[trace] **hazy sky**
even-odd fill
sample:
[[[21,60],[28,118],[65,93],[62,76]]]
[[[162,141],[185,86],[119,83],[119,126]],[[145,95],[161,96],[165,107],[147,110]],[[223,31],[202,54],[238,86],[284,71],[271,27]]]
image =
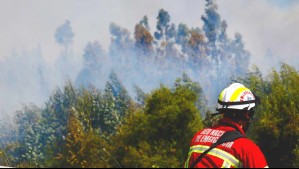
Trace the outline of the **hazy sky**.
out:
[[[73,46],[74,53],[79,56],[83,55],[83,50],[87,42],[98,40],[106,50],[110,44],[109,23],[114,22],[120,26],[129,30],[133,39],[134,26],[141,20],[144,15],[148,16],[152,33],[156,30],[155,25],[158,12],[162,8],[169,12],[172,22],[176,24],[182,23],[186,24],[190,27],[202,27],[202,22],[201,17],[204,13],[205,0],[0,0],[0,22],[1,26],[0,33],[0,60],[11,55],[13,49],[18,51],[25,48],[31,50],[40,45],[44,56],[47,61],[52,61],[57,57],[60,50],[59,46],[55,42],[54,35],[56,28],[64,23],[66,19],[70,20],[72,28],[75,34]],[[299,1],[291,0],[218,0],[218,10],[222,20],[226,20],[228,24],[227,32],[232,40],[235,32],[240,32],[245,43],[245,47],[252,55],[251,63],[257,64],[262,69],[267,66],[277,59],[298,66],[299,31]],[[263,57],[271,52],[273,56],[272,60],[268,60]]]
[[[156,31],[157,16],[160,9],[168,11],[171,17],[171,22],[176,24],[183,23],[190,27],[202,27],[203,22],[200,17],[204,14],[205,0],[0,0],[0,62],[6,64],[1,64],[0,71],[0,114],[6,112],[13,111],[20,108],[21,103],[26,103],[42,104],[48,97],[47,93],[36,80],[37,59],[34,57],[43,56],[47,66],[53,65],[63,49],[55,41],[55,34],[56,28],[65,23],[66,19],[70,21],[72,29],[75,34],[72,49],[74,55],[78,61],[82,60],[83,52],[88,42],[99,41],[107,52],[110,42],[109,24],[113,22],[120,26],[129,30],[133,40],[134,27],[145,15],[149,18],[150,32]],[[256,64],[266,76],[269,70],[281,61],[299,68],[299,54],[298,50],[299,44],[299,0],[217,0],[218,10],[222,20],[226,20],[228,25],[227,32],[230,39],[234,39],[234,33],[239,32],[243,37],[245,47],[251,54],[251,64]],[[60,82],[58,76],[54,71],[54,75],[48,74],[47,78],[50,91]],[[4,62],[5,58],[11,58]],[[71,72],[77,73],[73,69]]]

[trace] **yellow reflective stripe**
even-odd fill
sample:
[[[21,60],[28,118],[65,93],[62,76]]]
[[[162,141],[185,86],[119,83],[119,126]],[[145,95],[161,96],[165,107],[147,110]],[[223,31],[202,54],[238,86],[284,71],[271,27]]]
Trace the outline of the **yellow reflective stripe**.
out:
[[[190,156],[188,154],[188,157],[185,163],[184,168],[189,168],[189,162]]]
[[[240,161],[232,155],[220,149],[216,148],[214,148],[208,152],[208,154],[219,158],[222,159],[227,162],[232,166],[235,167],[239,167],[239,165],[241,165]],[[208,149],[210,147],[208,146],[196,145],[198,146],[194,146],[190,147],[190,149],[188,155],[188,162],[190,157],[193,152],[198,153],[202,153]]]
[[[185,166],[183,167],[188,168],[189,168],[189,162],[192,152],[192,147],[190,147],[188,154],[187,161],[186,159]]]
[[[223,163],[221,167],[222,168],[230,168],[231,166],[228,162],[224,161],[223,162]]]
[[[249,90],[245,87],[241,87],[237,89],[232,95],[230,99],[230,101],[233,101],[231,102],[236,101],[237,97],[241,94],[240,93],[246,90]]]
[[[222,101],[223,101],[223,96],[225,92],[225,90],[223,90],[220,94],[218,99]]]
[[[190,147],[188,154],[188,156],[184,166],[185,168],[189,168],[189,162],[192,152],[191,148],[193,147]]]
[[[264,168],[269,168],[269,166],[265,166]]]

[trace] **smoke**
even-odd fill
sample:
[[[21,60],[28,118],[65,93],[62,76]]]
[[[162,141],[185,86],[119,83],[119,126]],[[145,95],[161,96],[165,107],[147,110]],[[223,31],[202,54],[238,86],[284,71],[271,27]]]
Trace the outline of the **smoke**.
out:
[[[10,28],[17,33],[18,38],[3,36],[9,42],[26,44],[27,41],[32,40],[43,42],[43,45],[26,45],[23,49],[17,48],[4,58],[0,59],[0,113],[12,115],[14,111],[21,109],[23,104],[33,103],[41,107],[56,88],[62,87],[68,79],[79,85],[86,85],[90,82],[102,89],[107,81],[110,71],[114,71],[131,95],[135,94],[133,86],[136,85],[144,91],[149,92],[163,84],[170,85],[185,72],[195,81],[201,84],[211,104],[215,103],[220,89],[227,86],[229,75],[233,70],[228,69],[240,64],[235,61],[236,54],[227,56],[227,60],[215,61],[210,53],[206,55],[207,62],[200,69],[192,60],[192,55],[184,53],[180,45],[175,44],[175,40],[169,41],[170,56],[176,56],[171,58],[158,58],[159,54],[155,53],[148,55],[138,53],[134,45],[134,27],[144,15],[149,16],[150,31],[153,36],[156,29],[158,10],[164,8],[171,15],[171,22],[177,25],[182,22],[190,28],[202,28],[203,23],[201,17],[204,13],[204,1],[196,1],[188,0],[179,2],[167,1],[126,1],[113,2],[109,7],[99,10],[99,6],[109,4],[105,1],[101,1],[99,5],[90,5],[88,1],[85,5],[72,4],[64,0],[60,6],[51,5],[47,6],[56,12],[51,14],[49,18],[34,18],[26,20],[18,12],[16,16],[12,12],[8,13],[13,16],[13,20],[18,21],[18,25],[27,27],[18,29],[14,26]],[[269,22],[258,22],[259,25],[264,24],[262,30],[257,28],[257,18],[266,12],[267,5],[263,2],[257,1],[253,3],[245,2],[227,1],[223,2],[219,1],[219,11],[221,18],[226,20],[228,25],[227,33],[230,40],[234,41],[234,33],[239,30],[245,45],[245,49],[249,49],[251,59],[249,63],[254,63],[266,73],[272,65],[277,66],[281,61],[292,62],[296,56],[290,52],[298,42],[295,38],[281,35],[275,38],[274,34],[266,35],[267,27],[277,27],[275,35],[279,35],[279,27],[275,24],[285,23],[289,29],[284,31],[294,33],[297,27],[292,25],[296,17],[288,17],[278,11],[274,13],[278,21],[270,25],[265,24]],[[90,13],[77,15],[68,19],[67,24],[75,34],[69,34],[71,39],[72,43],[67,43],[67,47],[60,44],[55,43],[55,31],[67,18],[59,19],[66,16],[73,16],[75,9],[88,9]],[[116,27],[121,24],[119,33],[123,33],[120,39],[113,39],[114,34],[108,29],[111,22],[116,22]],[[228,7],[236,3],[241,6],[245,4],[249,9],[258,9],[254,14],[242,9]],[[97,60],[86,61],[85,55],[95,48]],[[33,11],[34,16],[42,16],[42,12],[49,11],[45,8],[38,8]],[[39,28],[41,22],[46,20],[51,22],[49,29]],[[287,44],[281,46],[271,47],[278,38]],[[241,17],[250,22],[251,27],[246,26],[235,17]],[[147,13],[142,13],[145,9],[128,10],[133,6],[148,7]],[[11,2],[1,5],[4,11],[15,5]],[[25,36],[32,24],[36,27],[33,34]],[[23,4],[22,13],[28,13],[29,5],[19,2]],[[3,13],[0,17],[8,26],[10,21],[5,18]],[[263,20],[269,20],[274,16],[266,14]],[[291,8],[291,14],[296,16],[296,8]],[[97,15],[94,11],[102,11],[106,15]],[[48,38],[38,39],[42,36],[42,31]],[[114,8],[118,12],[114,13],[110,9]],[[231,53],[237,51],[230,47]],[[230,8],[235,14],[228,13]],[[164,62],[157,62],[157,59],[162,59]],[[87,49],[90,42],[92,49]],[[250,65],[246,62],[244,69]],[[255,39],[258,34],[261,38]],[[153,46],[154,51],[159,50]],[[67,10],[62,6],[68,6]],[[18,11],[13,7],[14,12]],[[221,76],[218,75],[221,70]],[[228,67],[224,68],[229,63]]]
[[[247,1],[242,1],[229,0],[225,1],[219,1],[219,12],[223,18],[225,18],[229,24],[228,29],[228,35],[232,35],[237,31],[243,35],[246,47],[250,51],[252,58],[251,56],[250,64],[256,64],[265,76],[272,68],[278,69],[279,67],[277,63],[283,62],[297,67],[299,66],[298,53],[296,49],[299,43],[298,38],[296,35],[299,25],[295,20],[298,20],[299,14],[299,8],[298,1],[292,0],[273,0],[261,1],[257,0]],[[270,52],[273,57],[269,57]],[[241,17],[243,21],[239,21]]]
[[[181,77],[182,73],[187,73],[193,80],[201,83],[209,98],[215,98],[220,89],[213,87],[219,83],[224,82],[226,79],[218,79],[216,67],[214,62],[209,63],[208,69],[200,68],[205,66],[196,59],[196,57],[183,52],[181,46],[176,44],[174,34],[165,35],[161,39],[167,38],[169,40],[160,43],[161,46],[155,46],[150,53],[145,54],[142,50],[138,51],[134,41],[131,37],[131,32],[125,28],[113,23],[110,26],[111,43],[107,52],[98,41],[88,42],[79,61],[73,51],[72,42],[75,34],[72,32],[71,21],[67,20],[64,24],[58,26],[54,35],[58,44],[57,47],[61,50],[55,62],[51,63],[46,62],[40,45],[30,51],[25,48],[21,51],[12,52],[11,55],[1,62],[1,82],[0,86],[2,91],[0,99],[2,104],[1,111],[10,114],[15,111],[21,109],[23,105],[27,105],[31,103],[41,107],[56,88],[61,87],[69,80],[78,86],[82,85],[86,87],[91,84],[101,89],[105,86],[111,71],[115,72],[128,91],[130,95],[134,97],[134,85],[148,93],[162,84],[169,86],[173,84],[176,78]],[[167,25],[162,25],[161,27],[170,33],[173,30],[167,30]],[[214,56],[208,56],[212,62]],[[196,31],[199,35],[202,31]],[[195,56],[197,51],[193,51]],[[211,82],[214,80],[219,80],[216,82]]]
[[[19,52],[15,51],[8,57],[0,63],[1,67],[1,80],[0,84],[1,88],[1,112],[10,112],[19,109],[23,104],[27,104],[30,100],[36,102],[36,104],[40,104],[45,98],[43,90],[47,90],[47,83],[44,78],[42,73],[47,67],[44,62],[41,56],[41,50],[38,46],[37,48],[31,51],[24,49]]]

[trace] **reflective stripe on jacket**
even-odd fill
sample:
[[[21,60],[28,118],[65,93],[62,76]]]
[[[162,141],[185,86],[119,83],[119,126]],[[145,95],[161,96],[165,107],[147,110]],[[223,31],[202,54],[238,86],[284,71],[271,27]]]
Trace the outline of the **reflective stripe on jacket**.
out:
[[[263,154],[258,146],[252,141],[247,138],[240,138],[236,140],[219,145],[210,151],[209,151],[195,167],[200,168],[207,168],[205,167],[214,168],[232,168],[230,167],[239,168],[264,168],[268,167],[267,163]],[[235,130],[236,127],[241,133],[245,135],[245,134],[238,124],[227,118],[225,118],[220,121],[220,124],[224,122],[224,123],[229,124],[235,126],[235,128],[229,126],[223,125],[219,125],[209,128],[204,129],[196,133],[191,142],[187,160],[184,167],[187,168],[192,165],[193,161],[195,161],[199,156],[202,153],[209,148],[212,144],[216,142],[219,137],[226,131]]]

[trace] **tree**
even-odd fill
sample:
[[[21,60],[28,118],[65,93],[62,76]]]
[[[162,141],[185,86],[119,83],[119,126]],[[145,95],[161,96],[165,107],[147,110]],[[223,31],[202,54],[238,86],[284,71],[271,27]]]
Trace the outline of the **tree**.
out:
[[[208,40],[209,47],[211,48],[212,54],[213,59],[217,59],[219,58],[215,58],[217,54],[217,41],[220,34],[220,30],[221,22],[220,16],[217,12],[217,8],[218,8],[215,2],[215,0],[206,0],[206,4],[205,15],[200,18],[204,21],[203,29]]]
[[[235,56],[235,62],[236,64],[235,69],[234,71],[241,75],[243,75],[248,71],[248,67],[250,58],[250,53],[244,49],[244,44],[242,39],[242,35],[239,33],[235,33],[235,38],[231,45],[232,49],[232,52]]]
[[[147,95],[141,88],[135,85],[134,88],[134,89],[136,93],[136,98],[135,98],[137,102],[138,103],[142,106],[145,106],[145,102]]]
[[[79,116],[79,112],[73,109],[69,117],[67,126],[68,134],[67,134],[63,152],[56,157],[59,160],[60,166],[66,167],[77,168],[97,168],[110,167],[110,156],[106,155],[105,149],[111,149],[107,143],[104,138],[104,133],[93,132],[96,131],[91,129],[87,130],[84,128],[86,128],[82,122],[82,113],[80,118]],[[91,113],[87,113],[85,115],[87,116]]]
[[[76,85],[80,86],[81,85],[86,88],[90,85],[96,85],[96,87],[99,83],[97,79],[97,77],[98,77],[103,74],[103,72],[105,65],[108,61],[108,59],[107,55],[98,41],[94,41],[93,43],[90,42],[86,45],[83,56],[83,69],[82,69],[77,77],[76,81]]]
[[[133,42],[130,38],[130,32],[126,29],[121,27],[114,23],[111,23],[109,29],[110,29],[111,37],[111,43],[109,49],[109,53],[111,57],[112,61],[116,61],[116,63],[120,63],[122,65],[128,64],[127,63],[131,54],[131,50],[133,47]]]
[[[168,37],[166,32],[167,32],[170,26],[170,16],[168,12],[163,9],[161,9],[160,8],[159,13],[157,17],[157,24],[156,26],[157,30],[154,34],[154,35],[157,40],[162,40],[160,39],[167,41],[169,37]]]
[[[210,90],[212,96],[217,96],[218,94],[224,86],[223,84],[228,84],[230,76],[240,75],[244,75],[247,73],[248,69],[250,55],[244,48],[241,34],[237,33],[235,35],[236,40],[231,41],[227,36],[226,32],[227,26],[226,20],[222,21],[220,16],[217,10],[218,8],[215,0],[206,0],[206,5],[205,14],[200,18],[204,21],[203,30],[207,39],[207,43],[205,47],[205,54],[207,54],[208,64],[202,64],[204,65],[208,65],[208,69],[211,73],[208,74],[208,78],[212,81],[218,82],[214,86],[214,90]]]
[[[130,109],[132,110],[125,119],[123,124],[119,129],[114,139],[118,141],[118,147],[115,147],[113,152],[116,156],[122,167],[178,167],[183,166],[184,161],[187,157],[188,147],[194,133],[198,130],[203,127],[200,115],[194,103],[196,102],[198,95],[193,91],[183,85],[179,85],[172,89],[170,89],[162,85],[159,89],[154,90],[146,99],[146,105],[144,109]]]
[[[111,148],[109,148],[115,145],[113,145],[108,144],[108,142],[101,135],[90,132],[86,132],[85,135],[84,140],[81,144],[81,149],[80,154],[85,161],[87,162],[84,166],[84,167],[89,168],[109,168],[113,167],[115,162],[113,158],[112,160],[111,157],[109,153]],[[118,167],[119,166],[114,166],[116,167]]]
[[[65,144],[65,140],[67,133],[67,123],[70,113],[71,108],[76,106],[76,102],[77,94],[78,94],[75,88],[70,81],[68,82],[62,91],[60,88],[56,89],[50,97],[48,102],[46,102],[46,107],[42,110],[41,129],[42,133],[41,134],[41,138],[45,154],[45,163],[46,167],[55,167],[59,166],[59,161],[54,158],[58,156],[57,155],[62,153],[63,149],[63,145]]]
[[[56,28],[55,36],[56,40],[57,43],[63,45],[67,48],[67,46],[73,42],[73,38],[75,34],[72,32],[71,23],[69,20],[66,20],[63,24]]]
[[[195,93],[198,97],[195,103],[196,106],[200,112],[200,113],[203,118],[205,114],[208,109],[207,104],[207,100],[202,88],[201,85],[197,82],[191,81],[193,80],[189,77],[187,73],[183,72],[182,75],[182,77],[176,79],[174,85],[175,88],[183,86],[184,87],[190,90]]]
[[[124,86],[118,78],[117,74],[113,71],[112,70],[109,76],[109,82],[108,80],[107,85],[112,91],[113,95],[115,98],[115,104],[118,116],[121,119],[126,115],[126,111],[128,108],[129,103],[131,100],[131,98],[128,93]],[[119,120],[121,121],[123,120]]]
[[[299,117],[298,115],[299,109],[295,102],[298,98],[298,94],[299,90],[298,86],[299,82],[299,75],[297,71],[292,67],[286,64],[282,64],[280,72],[273,71],[272,77],[270,82],[271,86],[271,92],[268,96],[263,103],[260,110],[265,113],[259,114],[259,122],[256,129],[257,132],[260,137],[258,137],[258,141],[267,155],[269,162],[269,166],[282,167],[296,167],[294,161],[298,160],[298,154],[294,154],[295,149],[298,144],[299,133],[298,126]],[[280,152],[278,154],[273,152]]]
[[[176,38],[175,42],[180,45],[182,46],[182,52],[187,53],[187,47],[190,35],[190,31],[186,24],[180,23],[178,26],[177,35],[175,36]]]
[[[8,154],[9,153],[12,151],[15,151],[15,149],[13,148],[17,147],[13,145],[15,144],[10,144],[12,145],[8,145],[4,148],[0,148],[0,165],[3,166],[14,166],[14,163],[11,162],[15,160],[12,155]]]
[[[69,46],[72,44],[74,35],[75,35],[72,30],[71,26],[71,22],[68,20],[66,20],[63,24],[56,28],[55,35],[56,42],[64,47],[64,49],[58,58],[56,62],[56,67],[57,65],[59,72],[60,70],[59,75],[63,74],[62,75],[62,77],[63,79],[68,78],[72,78],[74,69],[75,66],[73,66],[74,62],[73,63],[74,60],[70,58]]]
[[[117,112],[116,104],[115,103],[116,99],[113,93],[113,91],[111,87],[107,81],[103,94],[100,98],[96,100],[98,102],[97,106],[98,114],[97,116],[99,121],[96,122],[99,124],[99,125],[102,132],[106,132],[109,134],[114,134],[118,125],[120,122],[120,118],[118,113]]]
[[[295,100],[298,100],[299,84],[299,74],[294,68],[286,64],[282,64],[279,72],[274,70],[269,75],[267,80],[263,80],[257,69],[250,74],[248,78],[246,78],[246,83],[250,84],[250,88],[261,98],[261,104],[256,109],[255,118],[254,123],[250,129],[250,136],[258,143],[265,155],[270,167],[281,167],[285,168],[294,167],[298,167],[298,161],[299,157],[298,150],[298,142],[299,134],[298,125],[299,118],[298,114],[299,110]]]
[[[63,166],[69,168],[69,167],[74,168],[81,168],[86,167],[87,163],[86,159],[83,158],[82,149],[82,144],[84,141],[84,130],[83,126],[80,122],[76,116],[75,111],[74,112],[73,110],[68,119],[67,126],[67,130],[68,130],[65,141],[64,147],[64,151],[61,152],[63,153],[59,153],[56,158],[60,161],[62,167]]]
[[[15,151],[19,153],[17,154],[18,164],[23,163],[21,164],[26,165],[29,167],[40,167],[41,163],[44,159],[44,155],[42,151],[43,149],[43,145],[40,139],[41,139],[41,126],[40,128],[41,113],[40,109],[34,105],[29,105],[31,106],[24,106],[23,110],[17,112],[16,119],[16,123],[18,127],[18,137],[17,142],[19,146],[17,147]]]
[[[170,17],[169,13],[163,9],[160,9],[157,18],[157,24],[156,26],[157,30],[158,31],[154,32],[154,36],[157,41],[155,41],[156,44],[158,48],[158,55],[159,53],[160,57],[164,57],[168,55],[167,53],[171,54],[169,53],[175,52],[175,49],[173,48],[174,42],[176,40],[174,40],[176,33],[175,24],[171,24],[170,21],[171,18]],[[173,39],[173,42],[170,41],[170,39]]]
[[[221,22],[220,29],[219,42],[220,40],[221,44],[225,46],[228,45],[228,43],[227,45],[229,39],[228,38],[226,32],[227,26],[228,26],[226,21],[225,20]]]
[[[139,23],[141,25],[147,30],[151,30],[150,29],[148,21],[148,17],[145,15]]]
[[[198,67],[199,70],[202,70],[208,63],[206,56],[205,45],[205,37],[201,30],[199,28],[197,29],[191,29],[190,32],[190,37],[188,43],[188,50],[189,62],[190,65],[195,68]]]
[[[153,47],[152,45],[153,41],[153,37],[149,31],[148,27],[147,29],[148,24],[144,24],[147,25],[145,26],[142,25],[143,22],[148,23],[145,21],[140,21],[140,23],[135,26],[135,34],[134,32],[135,38],[135,45],[137,49],[137,50],[141,51],[141,54],[145,56],[150,55],[153,51]]]
[[[92,70],[93,71],[95,71],[102,67],[105,62],[107,61],[107,57],[104,50],[103,49],[101,45],[98,41],[94,41],[93,43],[90,42],[86,45],[83,56],[83,66],[84,68],[88,68]]]

